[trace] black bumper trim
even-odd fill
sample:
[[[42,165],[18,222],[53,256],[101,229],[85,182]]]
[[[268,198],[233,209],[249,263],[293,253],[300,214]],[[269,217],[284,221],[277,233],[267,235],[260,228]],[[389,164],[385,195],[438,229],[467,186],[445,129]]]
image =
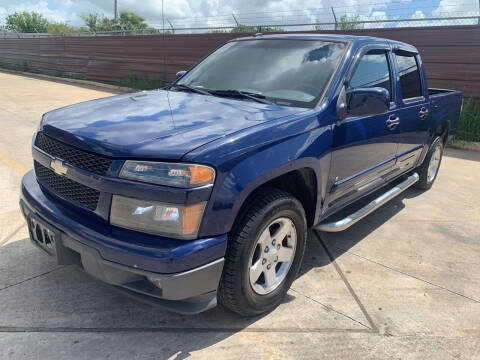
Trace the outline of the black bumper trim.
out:
[[[47,254],[56,256],[58,265],[80,265],[87,274],[128,296],[149,304],[161,307],[168,310],[184,314],[195,314],[215,307],[217,303],[217,289],[223,269],[224,257],[193,269],[177,273],[165,274],[148,271],[120,264],[104,259],[97,250],[70,237],[54,226],[23,208],[25,217],[44,224],[55,233],[54,251]],[[32,237],[32,232],[29,225],[30,236]],[[31,241],[40,247],[35,240]]]
[[[62,234],[62,244],[67,247],[80,254],[82,266],[86,273],[102,281],[112,285],[120,286],[135,292],[167,300],[181,300],[217,290],[224,263],[224,258],[218,259],[205,265],[184,272],[171,274],[163,274],[150,272],[143,270],[122,265],[103,259],[100,255],[97,250],[80,243]],[[147,280],[147,278],[158,281],[161,287],[154,286],[152,282]]]

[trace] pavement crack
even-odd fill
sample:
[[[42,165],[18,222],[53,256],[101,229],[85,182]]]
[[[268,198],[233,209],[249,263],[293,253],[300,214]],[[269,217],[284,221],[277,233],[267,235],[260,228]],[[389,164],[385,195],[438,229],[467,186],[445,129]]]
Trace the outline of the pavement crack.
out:
[[[370,325],[371,329],[377,333],[380,332],[378,328],[373,321],[373,320],[360,300],[347,279],[340,267],[336,262],[335,259],[330,252],[320,236],[317,231],[313,231],[314,234],[327,254],[334,267],[339,275],[342,279],[351,295],[354,299],[365,317]]]
[[[366,329],[373,330],[373,329],[368,326],[369,325],[364,324],[360,321],[352,317],[337,310],[330,306],[324,304],[315,299],[308,296],[292,288],[290,290],[320,305],[326,309],[334,312],[351,320],[365,327]]]
[[[443,286],[433,283],[429,281],[407,273],[375,261],[345,249],[336,246],[334,247],[343,252],[346,252],[357,257],[393,271],[420,281],[438,288],[449,292],[459,296],[477,303],[480,303],[480,300],[475,299],[468,296],[447,288]]]
[[[8,285],[2,288],[0,288],[0,291],[16,286],[24,283],[29,281],[49,274],[62,268],[63,267],[56,267],[56,268],[51,270],[37,275],[23,280],[17,283]]]
[[[0,247],[1,247],[9,241],[22,229],[26,226],[26,222],[25,221],[22,225],[15,229],[11,234],[7,236],[2,240],[0,242]]]
[[[239,332],[260,333],[371,333],[370,329],[347,329],[325,328],[238,328],[220,327],[216,328],[212,327],[127,327],[112,328],[92,327],[24,327],[0,326],[0,333],[139,333],[144,332],[183,333],[235,333]]]

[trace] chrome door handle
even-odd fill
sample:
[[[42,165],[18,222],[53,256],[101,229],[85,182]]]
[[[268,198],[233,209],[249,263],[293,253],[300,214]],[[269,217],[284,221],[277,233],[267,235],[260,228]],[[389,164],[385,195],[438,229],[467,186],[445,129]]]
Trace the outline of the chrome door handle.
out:
[[[400,123],[400,118],[394,115],[391,115],[387,121],[386,120],[386,125],[389,130],[394,130]]]
[[[422,107],[419,113],[420,120],[421,119],[423,120],[428,117],[429,111],[427,108],[423,107]]]

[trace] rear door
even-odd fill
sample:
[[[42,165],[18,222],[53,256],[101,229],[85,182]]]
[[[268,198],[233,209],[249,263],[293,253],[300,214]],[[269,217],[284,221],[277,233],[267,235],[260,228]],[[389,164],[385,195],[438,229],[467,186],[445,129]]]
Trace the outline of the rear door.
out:
[[[414,166],[425,144],[427,137],[430,108],[427,85],[424,83],[423,70],[420,58],[418,54],[414,52],[401,49],[394,50],[394,65],[397,69],[398,109],[396,113],[398,117],[399,123],[397,129],[398,135],[397,162],[396,166],[402,171]]]
[[[387,113],[369,116],[356,116],[338,120],[334,127],[330,179],[331,188],[327,200],[326,212],[330,212],[353,200],[382,183],[384,175],[395,168],[395,158],[397,147],[397,132],[388,126],[390,118],[396,117],[396,105],[394,99],[392,69],[390,51],[390,46],[377,45],[365,47],[355,57],[356,61],[352,65],[346,76],[346,84],[343,90],[347,97],[353,88],[383,87],[388,90],[391,95],[390,109]]]

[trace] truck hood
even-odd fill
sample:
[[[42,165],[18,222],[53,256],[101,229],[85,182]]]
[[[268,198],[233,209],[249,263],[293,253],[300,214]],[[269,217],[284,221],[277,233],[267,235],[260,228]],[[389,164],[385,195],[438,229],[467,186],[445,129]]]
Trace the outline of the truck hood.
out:
[[[304,111],[304,108],[285,107],[191,93],[159,90],[115,96],[81,103],[62,108],[46,113],[43,118],[41,127],[46,134],[80,148],[113,157],[133,158],[181,159],[183,155],[204,144],[264,121],[268,121]]]

